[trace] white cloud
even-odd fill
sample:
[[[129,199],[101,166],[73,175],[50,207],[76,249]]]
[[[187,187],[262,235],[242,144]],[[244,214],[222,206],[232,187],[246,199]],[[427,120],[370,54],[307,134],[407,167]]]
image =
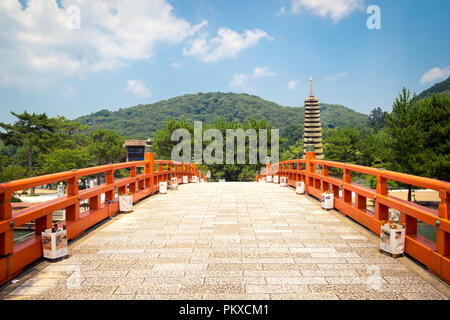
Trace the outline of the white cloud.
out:
[[[183,65],[179,62],[172,62],[171,65],[172,67],[176,67],[177,68],[182,66]]]
[[[147,59],[152,57],[155,44],[160,43],[176,44],[194,35],[207,25],[206,21],[194,25],[175,15],[172,6],[165,0],[134,0],[132,5],[123,0],[98,0],[94,1],[78,0],[62,0],[60,9],[55,0],[29,0],[24,10],[18,0],[1,0],[0,5],[0,41],[2,45],[0,49],[0,86],[15,86],[20,87],[46,85],[65,77],[76,76],[80,77],[87,73],[116,68],[139,59]],[[74,5],[80,8],[80,28],[71,28],[70,24],[74,16],[67,9]]]
[[[269,71],[270,70],[266,67],[256,67],[254,70],[253,74],[253,78],[257,78],[268,77],[275,76],[276,74],[276,73]]]
[[[294,90],[297,86],[299,82],[298,80],[291,80],[293,81],[289,81],[287,85],[288,90]]]
[[[271,40],[271,39],[267,33],[259,29],[247,30],[242,34],[240,34],[230,29],[224,28],[219,28],[217,37],[211,38],[205,33],[190,43],[190,47],[183,50],[183,54],[186,56],[197,56],[204,62],[213,62],[227,58],[236,58],[239,53],[243,50],[257,45],[260,40],[264,38]]]
[[[276,14],[279,16],[283,15],[286,13],[286,9],[285,6],[282,6]]]
[[[347,16],[352,12],[359,9],[362,9],[364,4],[364,0],[291,0],[291,8],[293,13],[299,13],[303,9],[313,12],[313,13],[322,17],[330,17],[335,23]]]
[[[138,97],[143,99],[151,97],[151,92],[145,85],[141,80],[128,80],[127,82],[127,86],[125,90],[132,93]]]
[[[330,75],[325,77],[325,80],[329,81],[334,80],[348,76],[348,74],[345,70],[344,72],[336,73],[338,74]]]
[[[234,74],[231,81],[229,84],[229,87],[233,89],[240,89],[245,90],[248,88],[248,84],[249,80],[247,75],[243,74]]]
[[[438,67],[434,68],[431,69],[426,72],[425,72],[420,81],[420,83],[424,84],[430,82],[436,81],[437,80],[441,80],[445,79],[450,76],[450,66],[447,67],[442,69]]]
[[[250,80],[254,79],[274,76],[277,73],[272,72],[266,67],[256,67],[253,72],[253,74],[246,74],[242,73],[238,74],[234,74],[229,84],[228,83],[229,88],[235,90],[239,90],[250,93],[255,93],[256,89],[254,83]]]

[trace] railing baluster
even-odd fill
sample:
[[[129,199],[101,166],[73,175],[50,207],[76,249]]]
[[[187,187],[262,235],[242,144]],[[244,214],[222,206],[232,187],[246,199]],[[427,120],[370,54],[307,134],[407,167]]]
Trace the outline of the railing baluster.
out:
[[[111,166],[111,169],[106,172],[106,184],[114,186],[114,171]],[[111,190],[106,192],[105,195],[105,201],[110,201],[114,200],[115,196],[115,188],[114,188]]]
[[[351,205],[352,201],[352,191],[344,189],[346,188],[344,186],[342,190],[343,197],[343,201]],[[350,184],[351,184],[352,179],[350,170],[344,168],[343,173],[343,183]]]
[[[137,188],[136,179],[135,181],[129,184],[129,192],[133,194],[137,192]],[[132,166],[131,168],[130,166],[130,178],[134,178],[137,177],[136,170],[136,166]]]
[[[315,159],[315,153],[313,152],[306,152],[305,157],[306,162],[305,167],[305,192],[310,195],[310,186],[311,188],[314,186],[314,182],[313,177],[310,176],[311,173],[315,173],[315,164],[310,161]]]
[[[69,221],[77,221],[79,218],[80,208],[80,204],[78,198],[76,202],[76,203],[66,208],[66,220]],[[73,197],[78,197],[79,193],[78,182],[78,177],[75,173],[74,176],[68,180],[67,196],[68,198]]]
[[[450,233],[444,231],[438,226],[436,230],[436,248],[438,253],[444,256],[450,256]],[[439,206],[438,211],[439,217],[445,219],[449,219],[450,203],[450,193],[444,191],[440,191],[439,194],[441,200]]]
[[[12,216],[12,209],[10,201],[12,197],[12,192],[8,191],[0,193],[0,221],[10,219]],[[12,228],[12,229],[0,234],[0,256],[5,256],[11,254],[13,251],[14,232]]]
[[[45,230],[51,228],[52,226],[53,219],[52,214],[48,214],[44,216],[36,219],[35,222],[35,234],[36,236],[40,236],[43,228]]]
[[[322,179],[321,191],[324,192],[328,192],[329,190],[329,183],[325,181]],[[328,166],[324,165],[322,167],[322,177],[328,177],[329,175],[328,170]]]
[[[146,187],[150,187],[150,191],[152,195],[154,192],[154,154],[152,153],[145,153],[144,158],[147,163],[145,166],[145,174],[150,174],[150,178],[146,178],[146,184],[145,182]]]
[[[382,204],[376,198],[375,205],[375,218],[378,220],[383,221],[388,220],[389,214],[389,208],[386,206]],[[377,197],[380,196],[388,196],[388,190],[387,179],[383,177],[379,174],[377,177],[377,184],[376,189]]]

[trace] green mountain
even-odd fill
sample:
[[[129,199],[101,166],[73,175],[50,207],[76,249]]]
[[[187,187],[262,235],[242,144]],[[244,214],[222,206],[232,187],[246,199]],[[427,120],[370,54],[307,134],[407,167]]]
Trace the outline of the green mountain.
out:
[[[129,138],[144,139],[153,136],[156,130],[163,127],[167,118],[185,119],[195,121],[202,121],[209,124],[219,117],[230,121],[234,120],[241,121],[254,117],[258,119],[265,118],[272,123],[273,128],[279,128],[281,135],[289,140],[293,144],[302,136],[304,116],[304,107],[285,107],[263,99],[259,97],[245,94],[223,93],[213,93],[203,93],[184,95],[148,105],[140,105],[112,112],[104,110],[81,117],[75,120],[95,128],[103,128],[114,129]],[[357,112],[344,106],[338,105],[321,104],[321,113],[322,125],[330,127],[341,126],[362,126],[367,122],[368,116]]]
[[[416,97],[419,99],[421,99],[432,96],[434,93],[447,95],[450,96],[450,76],[449,78],[441,82],[434,85],[430,88],[425,90]]]

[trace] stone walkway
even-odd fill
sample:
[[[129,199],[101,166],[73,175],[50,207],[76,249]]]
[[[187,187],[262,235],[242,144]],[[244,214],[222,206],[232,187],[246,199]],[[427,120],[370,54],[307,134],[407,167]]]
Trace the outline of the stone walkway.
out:
[[[378,252],[378,238],[353,222],[335,212],[322,210],[318,202],[307,197],[296,195],[293,189],[282,188],[278,185],[261,183],[209,183],[183,185],[165,195],[157,195],[139,203],[132,214],[123,214],[71,245],[70,249],[71,257],[58,263],[45,263],[0,292],[7,299],[397,299],[448,299],[450,290],[446,286],[406,258],[393,259]],[[439,283],[439,291],[432,286],[433,281]]]

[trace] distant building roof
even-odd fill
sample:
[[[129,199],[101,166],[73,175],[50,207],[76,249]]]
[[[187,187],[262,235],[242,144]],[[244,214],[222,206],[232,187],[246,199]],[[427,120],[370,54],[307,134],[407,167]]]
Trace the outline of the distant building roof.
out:
[[[124,147],[133,146],[141,146],[145,147],[146,145],[146,140],[126,140],[124,146]]]

